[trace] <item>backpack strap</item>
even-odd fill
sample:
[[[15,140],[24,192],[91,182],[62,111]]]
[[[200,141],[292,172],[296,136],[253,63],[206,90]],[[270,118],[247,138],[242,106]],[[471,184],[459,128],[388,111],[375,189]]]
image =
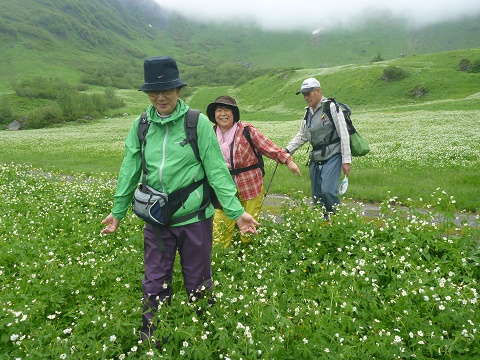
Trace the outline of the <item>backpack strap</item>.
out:
[[[305,121],[305,127],[306,127],[310,128],[311,122],[311,116],[309,107],[307,107],[303,118],[303,121]]]
[[[182,147],[189,143],[198,161],[201,162],[198,146],[198,141],[197,128],[200,111],[199,110],[189,109],[185,116],[184,126],[187,137],[180,144]],[[169,204],[171,201],[171,208],[176,212],[185,202],[191,193],[195,190],[202,184],[209,184],[205,175],[204,179],[194,182],[184,188],[178,189],[169,194]],[[146,145],[146,137],[150,124],[147,114],[143,113],[140,118],[138,129],[138,136],[140,143],[140,148],[142,159],[142,168],[143,172],[142,177],[142,186],[146,187],[147,170],[144,149]],[[182,216],[171,221],[170,224],[177,224],[188,220],[198,215],[200,219],[205,219],[205,210],[210,203],[210,195],[208,189],[204,189],[204,196],[199,210]]]
[[[201,185],[207,182],[205,177],[204,179],[194,182],[184,188],[178,189],[169,194],[169,205],[173,213],[174,213],[183,206],[185,202],[193,191],[194,191]],[[193,218],[198,215],[200,219],[205,219],[205,209],[210,204],[209,200],[205,205],[205,195],[199,210],[193,212],[182,216],[177,218],[170,221],[170,225],[177,224],[188,220]],[[208,197],[208,191],[207,194]]]
[[[195,109],[188,109],[185,118],[184,125],[186,137],[180,144],[183,148],[188,143],[189,143],[198,161],[202,166],[204,168],[200,157],[198,143],[198,135],[197,128],[199,119],[200,111]],[[202,180],[198,181],[204,184],[202,203],[198,211],[188,214],[176,219],[171,223],[179,223],[185,221],[198,215],[201,220],[206,219],[205,210],[211,202],[211,194],[212,190],[209,184],[205,171],[205,176]],[[188,195],[198,187],[197,185]]]
[[[331,108],[330,104],[333,103],[336,105],[336,110],[338,114],[339,110],[339,104],[332,98],[328,98],[322,105],[323,116],[326,116],[333,126],[334,127],[329,136],[328,142],[324,143],[316,144],[312,144],[312,149],[315,151],[321,151],[321,156],[325,156],[327,148],[330,145],[336,143],[341,140],[333,141],[336,132],[336,128],[331,112]]]
[[[256,149],[251,138],[249,127],[250,126],[245,126],[243,132],[243,134],[246,139],[250,145],[254,153],[258,160],[257,163],[254,164],[247,167],[241,168],[231,169],[230,172],[231,175],[235,175],[258,168],[260,168],[262,172],[262,176],[265,176],[264,163],[264,161],[262,155],[256,151]],[[232,145],[231,152],[231,158],[233,158],[233,147]],[[233,164],[233,161],[231,161],[231,164]]]
[[[250,135],[249,126],[245,126],[247,127],[244,127],[244,132],[243,132],[245,137],[249,143],[251,147],[254,152],[256,157],[257,157],[259,166],[262,172],[262,176],[266,175],[265,174],[264,166],[264,162],[263,158],[261,154],[257,152]]]
[[[334,128],[330,135],[329,141],[328,145],[329,144],[335,143],[333,142],[333,138],[336,132],[336,127],[331,112],[331,103],[335,104],[336,109],[336,113],[338,114],[340,109],[339,105],[334,98],[329,98],[323,105],[323,109],[324,113],[328,118],[332,124]]]
[[[146,181],[148,170],[147,170],[145,157],[144,150],[146,143],[146,135],[148,131],[150,124],[149,120],[148,122],[148,117],[146,112],[143,112],[140,118],[138,129],[138,136],[140,143],[140,149],[142,161],[142,184],[143,188],[146,188]]]
[[[344,116],[348,131],[350,135],[354,134],[356,131],[355,127],[353,125],[351,118],[351,111],[350,107],[346,104],[339,102],[332,98],[329,98],[327,102],[329,101],[333,102],[336,106],[336,109],[337,115],[341,109],[342,111]],[[334,124],[333,118],[331,114],[330,106],[324,106],[324,112],[329,118],[334,126],[335,128],[335,122]]]
[[[195,155],[198,161],[201,162],[201,159],[199,154],[198,141],[197,127],[200,113],[200,111],[195,109],[189,109],[186,114],[184,124],[186,135],[187,136],[180,144],[183,148],[189,142]]]
[[[315,146],[313,146],[313,150],[322,150],[322,155],[325,155],[326,147],[332,144],[336,143],[341,140],[333,141],[333,138],[336,132],[336,127],[331,112],[331,108],[330,103],[335,104],[337,115],[341,110],[344,116],[345,121],[349,135],[353,135],[356,131],[355,127],[354,127],[350,116],[351,114],[351,110],[349,106],[343,103],[337,101],[333,98],[328,98],[326,102],[323,105],[323,111],[333,125],[334,129],[331,133],[328,143]]]

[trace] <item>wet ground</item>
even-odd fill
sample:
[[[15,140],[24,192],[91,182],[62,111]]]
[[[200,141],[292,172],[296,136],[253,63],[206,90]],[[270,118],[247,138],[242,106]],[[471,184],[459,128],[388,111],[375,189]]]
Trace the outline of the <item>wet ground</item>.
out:
[[[270,211],[276,213],[280,211],[281,206],[289,202],[290,198],[286,196],[275,194],[268,194],[264,200],[262,211]],[[350,201],[344,203],[352,207],[358,208],[358,211],[361,211],[364,216],[370,217],[381,216],[381,209],[379,204],[365,203]],[[480,227],[480,214],[474,213],[456,213],[454,221],[455,225],[460,225],[466,221],[469,226]],[[436,219],[439,223],[443,220],[441,215],[436,214]],[[418,211],[422,212],[424,211],[420,210]],[[406,206],[404,209],[407,210]]]

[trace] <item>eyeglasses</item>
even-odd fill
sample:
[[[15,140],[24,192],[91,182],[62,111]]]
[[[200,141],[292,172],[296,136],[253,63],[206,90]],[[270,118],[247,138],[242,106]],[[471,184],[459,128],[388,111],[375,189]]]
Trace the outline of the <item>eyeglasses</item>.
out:
[[[228,111],[232,112],[232,109],[228,107],[224,106],[218,106],[215,110],[215,112],[230,112]]]
[[[320,91],[320,88],[316,88],[308,92],[303,92],[303,96],[306,97],[307,97],[315,93]]]
[[[161,94],[164,96],[168,96],[172,94],[175,90],[175,87],[174,89],[162,90],[161,91],[159,90],[146,91],[149,97],[154,98],[159,97],[157,96]]]

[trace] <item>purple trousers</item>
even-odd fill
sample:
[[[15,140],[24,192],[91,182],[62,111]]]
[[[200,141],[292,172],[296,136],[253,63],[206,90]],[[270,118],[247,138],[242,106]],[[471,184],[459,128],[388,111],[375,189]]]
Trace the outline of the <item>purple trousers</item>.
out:
[[[151,337],[156,327],[152,320],[158,308],[159,302],[170,302],[172,291],[171,287],[174,264],[177,250],[179,254],[185,288],[189,297],[193,296],[199,298],[213,291],[211,262],[212,240],[212,217],[205,220],[190,224],[176,227],[162,227],[161,231],[165,247],[165,252],[160,252],[152,225],[146,224],[144,228],[144,278],[142,283],[143,293],[143,316],[142,339],[146,339]]]

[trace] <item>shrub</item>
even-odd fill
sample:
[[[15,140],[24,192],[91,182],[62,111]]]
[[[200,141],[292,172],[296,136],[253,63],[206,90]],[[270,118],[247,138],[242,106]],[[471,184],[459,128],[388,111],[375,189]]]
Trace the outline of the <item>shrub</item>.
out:
[[[381,56],[379,52],[371,61],[372,63],[375,62],[379,62],[384,60]]]
[[[78,110],[77,108],[78,113],[76,114],[75,119],[76,120],[79,118],[86,116],[90,114],[97,109],[97,105],[94,100],[94,97],[98,95],[99,94],[91,94],[93,95],[85,94],[78,93],[74,95],[78,104]]]
[[[85,91],[89,89],[89,85],[87,84],[81,83],[76,85],[76,90],[81,91]]]
[[[471,60],[464,58],[463,58],[458,65],[458,70],[461,71],[465,71],[471,73],[479,73],[480,71],[480,59],[478,59],[472,62]]]
[[[0,99],[0,124],[7,124],[12,121],[13,121],[13,116],[14,118],[12,107],[9,98],[6,96],[2,96]]]
[[[51,99],[55,99],[61,92],[68,91],[71,87],[68,83],[64,81],[57,77],[55,78],[50,78],[43,76],[37,76],[33,78],[28,80],[24,80],[15,85],[14,89],[17,95],[31,99],[38,98]]]
[[[265,74],[272,70],[251,68],[248,64],[223,64],[221,65],[208,65],[187,69],[185,71],[182,77],[190,86],[201,85],[219,86],[222,85],[240,85]]]
[[[417,98],[423,95],[428,91],[427,88],[423,85],[416,85],[411,91],[410,89],[409,95],[411,95],[413,97]]]
[[[62,121],[62,111],[60,107],[55,103],[50,104],[35,108],[32,112],[27,115],[27,118],[25,124],[25,129],[31,129],[40,128],[63,122]]]
[[[62,111],[63,116],[65,120],[75,120],[78,116],[80,112],[79,109],[79,105],[75,96],[75,92],[72,91],[68,92],[63,92],[57,97],[57,102]]]
[[[471,65],[471,61],[469,59],[463,58],[458,65],[458,70],[461,71],[468,71],[470,69]]]
[[[104,97],[108,105],[107,108],[111,108],[114,109],[119,108],[125,105],[125,102],[121,99],[117,97],[115,90],[111,88],[107,88],[104,92]]]
[[[396,66],[392,65],[390,65],[384,69],[381,79],[387,81],[391,81],[401,79],[406,77],[407,75],[406,71]]]
[[[473,73],[480,73],[480,59],[475,61],[471,64],[471,65],[468,71],[468,72]]]
[[[138,87],[138,85],[142,83],[142,67],[133,62],[120,62],[113,64],[102,64],[98,65],[93,68],[87,68],[82,70],[83,74],[81,78],[81,82],[88,84],[109,87],[113,86],[118,88],[129,89]]]

